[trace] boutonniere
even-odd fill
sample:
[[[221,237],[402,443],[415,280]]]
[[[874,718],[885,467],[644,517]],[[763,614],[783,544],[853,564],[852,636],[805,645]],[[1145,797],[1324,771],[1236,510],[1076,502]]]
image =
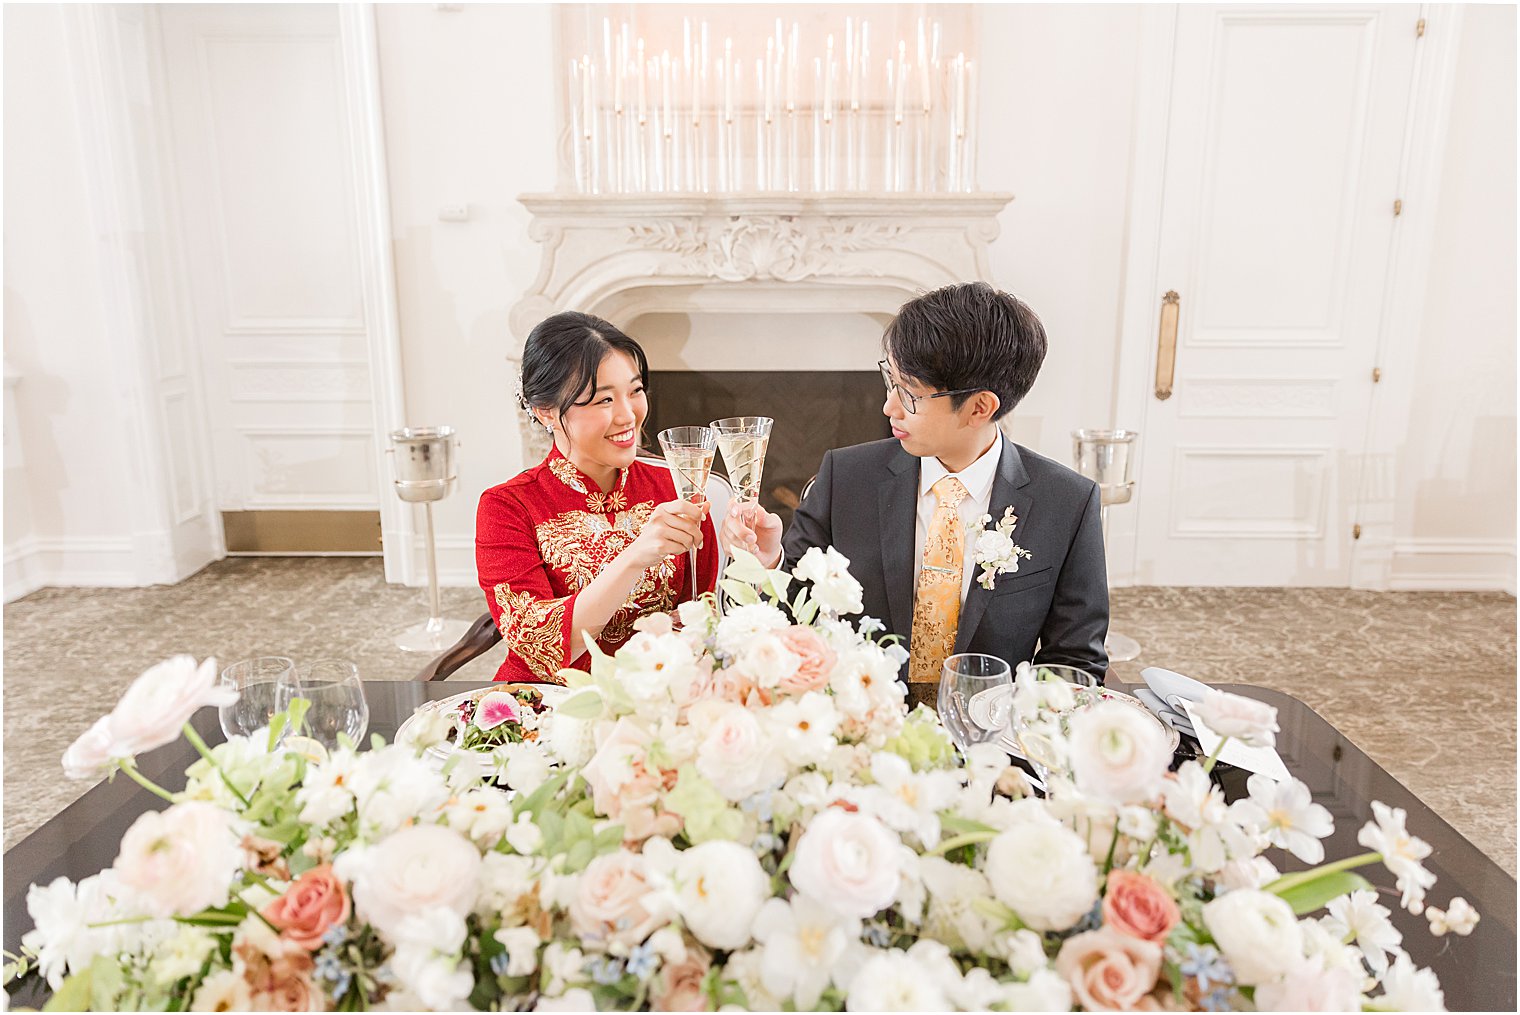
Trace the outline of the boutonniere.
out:
[[[968,532],[974,535],[973,552],[975,563],[984,569],[976,579],[983,588],[991,590],[997,577],[1002,574],[1016,572],[1021,558],[1028,559],[1032,557],[1032,553],[1013,542],[1012,534],[1018,520],[1010,505],[995,526],[988,527],[992,520],[991,515],[983,515],[979,521],[968,524]]]

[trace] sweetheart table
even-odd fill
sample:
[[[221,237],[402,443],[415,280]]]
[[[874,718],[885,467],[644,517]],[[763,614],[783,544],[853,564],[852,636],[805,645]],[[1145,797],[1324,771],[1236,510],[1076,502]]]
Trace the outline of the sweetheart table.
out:
[[[1291,772],[1308,785],[1315,799],[1334,815],[1337,832],[1324,843],[1329,856],[1357,854],[1356,831],[1370,818],[1373,799],[1408,811],[1408,826],[1434,848],[1425,865],[1440,879],[1431,904],[1444,906],[1451,897],[1461,895],[1477,908],[1483,917],[1470,937],[1431,937],[1424,919],[1399,908],[1391,874],[1379,865],[1364,871],[1378,889],[1416,964],[1430,967],[1439,977],[1450,1010],[1516,1010],[1516,881],[1309,707],[1292,696],[1261,688],[1227,686],[1278,708],[1278,750]],[[8,851],[4,858],[4,949],[14,954],[31,923],[26,908],[27,886],[65,876],[76,881],[111,865],[126,829],[143,811],[163,805],[160,799],[121,776],[97,786]],[[461,683],[365,682],[371,717],[370,731],[392,740],[399,725],[422,703],[485,685]],[[172,788],[182,784],[185,769],[197,759],[193,748],[183,738],[139,758],[139,768],[146,776]],[[212,745],[223,739],[214,710],[202,709],[193,720],[196,730]],[[1231,798],[1245,794],[1245,773],[1223,766],[1215,771]],[[1306,866],[1274,849],[1266,855],[1284,872]],[[44,998],[21,994],[11,999],[12,1005],[39,1005]]]

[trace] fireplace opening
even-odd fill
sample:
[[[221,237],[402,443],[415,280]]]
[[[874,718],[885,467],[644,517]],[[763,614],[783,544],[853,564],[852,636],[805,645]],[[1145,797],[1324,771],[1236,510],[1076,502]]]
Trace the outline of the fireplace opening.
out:
[[[775,420],[764,466],[761,504],[788,525],[806,483],[814,476],[826,450],[891,437],[890,425],[880,409],[885,396],[878,371],[733,371],[651,370],[645,443],[650,453],[659,454],[655,435],[664,428],[683,425],[703,425],[715,419],[741,415],[768,416]],[[713,470],[724,472],[720,455]]]

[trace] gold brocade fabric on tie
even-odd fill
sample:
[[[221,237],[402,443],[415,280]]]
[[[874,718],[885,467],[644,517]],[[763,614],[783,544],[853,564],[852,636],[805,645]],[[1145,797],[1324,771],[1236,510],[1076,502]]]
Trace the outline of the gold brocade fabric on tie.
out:
[[[969,493],[957,477],[945,476],[931,487],[937,501],[926,535],[922,568],[917,584],[910,640],[909,679],[911,683],[938,683],[944,661],[952,654],[957,633],[962,591],[965,530],[958,513],[959,506]]]

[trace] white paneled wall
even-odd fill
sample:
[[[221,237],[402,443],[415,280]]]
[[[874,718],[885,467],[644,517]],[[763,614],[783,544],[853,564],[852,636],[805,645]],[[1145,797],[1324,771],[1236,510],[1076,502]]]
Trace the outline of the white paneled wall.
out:
[[[550,6],[409,5],[374,8],[407,424],[456,426],[462,434],[459,490],[436,511],[444,581],[473,585],[473,515],[479,492],[522,469],[507,311],[536,278],[541,258],[516,195],[554,189],[557,145],[553,12]],[[221,40],[216,73],[195,89],[172,88],[175,109],[213,118],[218,195],[182,193],[188,216],[225,215],[236,239],[206,257],[182,248],[198,301],[210,296],[221,315],[208,333],[197,303],[194,355],[219,342],[228,366],[206,386],[214,408],[169,393],[158,366],[148,370],[166,445],[148,461],[191,461],[208,421],[217,422],[216,486],[246,467],[254,503],[351,502],[362,488],[388,498],[388,480],[374,464],[350,472],[303,448],[320,408],[324,438],[336,447],[374,440],[372,341],[357,340],[355,277],[335,269],[353,235],[362,204],[344,210],[341,195],[354,186],[329,175],[319,203],[291,184],[290,172],[332,173],[331,107],[301,107],[279,82],[330,73],[328,45]],[[79,93],[89,79],[71,55],[61,9],[10,5],[5,15],[5,353],[19,379],[10,391],[25,464],[6,463],[6,595],[41,580],[68,583],[144,582],[139,537],[151,528],[134,515],[143,482],[161,488],[165,519],[196,502],[198,480],[184,471],[144,469],[129,421],[144,417],[132,393],[148,382],[123,376],[90,198],[90,126],[79,118]],[[1014,193],[991,253],[993,278],[1039,311],[1052,338],[1045,371],[1013,422],[1018,440],[1065,461],[1072,427],[1135,422],[1115,417],[1119,356],[1154,343],[1154,332],[1126,333],[1123,299],[1146,39],[1141,8],[1126,6],[981,5],[981,187]],[[1407,585],[1494,587],[1512,573],[1515,524],[1514,8],[1469,7],[1461,20],[1462,47],[1445,146],[1430,159],[1442,167],[1417,352],[1385,368],[1419,375],[1420,389],[1394,455],[1379,465],[1396,534],[1390,580]],[[267,158],[267,129],[305,137],[313,157],[294,166]],[[295,282],[258,269],[268,258],[302,266]],[[293,216],[311,223],[293,239],[268,223]],[[176,126],[172,152],[186,144]]]

